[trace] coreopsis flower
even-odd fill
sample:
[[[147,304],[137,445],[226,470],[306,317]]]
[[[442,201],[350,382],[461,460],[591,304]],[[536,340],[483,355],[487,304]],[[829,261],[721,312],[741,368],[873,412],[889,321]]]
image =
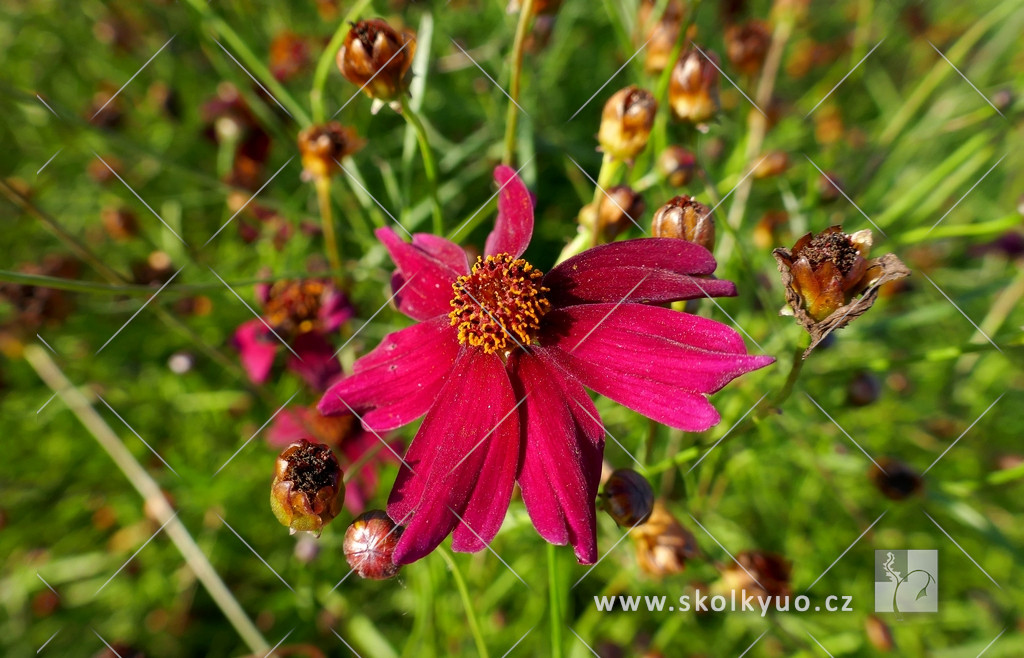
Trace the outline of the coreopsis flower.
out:
[[[734,559],[721,573],[721,581],[715,589],[719,591],[745,591],[747,595],[757,598],[768,598],[788,597],[791,592],[790,582],[791,564],[784,558],[776,554],[755,550],[739,552]]]
[[[751,20],[741,24],[728,26],[725,33],[726,53],[730,62],[737,70],[746,75],[755,75],[760,71],[766,57],[771,41],[771,32],[769,27],[765,22],[758,20]]]
[[[339,170],[339,162],[344,158],[360,150],[366,142],[359,138],[354,129],[333,121],[326,124],[309,126],[298,134],[298,142],[303,168],[303,177],[309,179],[328,178]]]
[[[281,524],[289,527],[292,534],[296,532],[310,532],[319,536],[323,528],[339,513],[345,491],[340,465],[329,446],[303,439],[291,444],[280,453],[276,460],[270,500],[272,511]]]
[[[408,30],[398,31],[382,19],[369,19],[354,23],[336,57],[337,66],[344,77],[354,84],[362,88],[369,97],[385,101],[393,100],[406,91],[407,87],[406,75],[412,63],[416,47],[416,38],[414,33]]]
[[[638,564],[642,571],[652,576],[659,577],[680,573],[684,570],[687,561],[696,557],[699,553],[696,540],[692,533],[681,524],[665,505],[663,501],[659,500],[654,503],[651,514],[647,521],[633,529],[631,535],[635,545]]]
[[[713,217],[709,208],[692,197],[681,195],[674,198],[656,211],[652,220],[651,235],[655,237],[681,239],[698,244],[709,251],[713,249],[715,241],[715,230]]]
[[[618,525],[630,528],[650,518],[654,505],[654,493],[649,482],[633,469],[618,469],[613,471],[604,485],[601,496],[601,505]]]
[[[334,384],[319,403],[321,413],[358,413],[365,428],[382,433],[426,415],[406,455],[388,502],[387,513],[406,527],[393,555],[397,564],[411,563],[431,552],[451,533],[455,551],[478,552],[494,538],[505,516],[516,481],[519,485],[526,508],[539,534],[553,544],[573,544],[579,562],[592,563],[597,560],[595,500],[600,477],[604,430],[585,386],[667,425],[696,432],[716,424],[720,417],[706,397],[736,377],[773,362],[770,357],[748,355],[739,334],[723,324],[657,306],[675,300],[736,293],[733,283],[692,278],[712,273],[716,262],[704,248],[681,240],[639,239],[605,244],[572,257],[545,275],[522,258],[533,232],[533,204],[528,190],[512,169],[502,166],[494,172],[499,185],[498,218],[481,255],[471,267],[464,249],[440,237],[416,233],[410,245],[388,227],[376,231],[398,267],[391,278],[398,309],[420,323],[386,336],[378,347],[355,362],[352,375]]]
[[[805,358],[828,333],[845,326],[868,310],[873,305],[882,284],[909,276],[910,271],[894,254],[887,254],[879,258],[866,260],[872,241],[870,230],[859,231],[851,235],[845,234],[840,226],[833,226],[816,235],[809,233],[799,239],[793,249],[778,248],[773,251],[786,291],[787,304],[799,323],[809,332],[812,342],[804,354]]]
[[[630,161],[638,155],[646,146],[652,129],[658,105],[653,95],[649,92],[633,85],[618,91],[609,98],[603,108],[598,137],[601,147],[605,152],[618,159]]]
[[[343,551],[349,566],[363,579],[384,580],[394,577],[401,567],[393,561],[393,556],[402,534],[403,528],[395,523],[383,510],[370,510],[358,516],[346,531],[343,544]]]
[[[352,514],[361,514],[376,492],[379,480],[378,467],[383,463],[396,462],[395,454],[403,447],[397,442],[391,442],[386,446],[371,432],[365,430],[352,415],[323,416],[315,407],[295,405],[286,408],[278,413],[267,430],[267,442],[272,446],[283,447],[304,438],[311,438],[327,445],[343,458],[345,464],[351,464],[361,461],[371,449],[377,451],[375,456],[360,467],[356,473],[350,473],[344,505]]]
[[[263,309],[263,315],[238,326],[232,341],[239,351],[243,366],[252,381],[261,383],[267,379],[277,355],[287,344],[290,350],[287,367],[301,376],[315,389],[323,390],[341,371],[332,347],[325,335],[335,331],[353,315],[353,310],[344,294],[326,280],[308,279],[299,281],[286,280],[256,286],[257,296]]]
[[[696,158],[692,152],[678,145],[671,145],[665,149],[659,157],[657,163],[658,170],[663,175],[670,186],[679,187],[687,185],[692,179],[696,170]]]
[[[703,124],[713,117],[719,108],[718,86],[719,82],[718,59],[714,53],[706,50],[707,56],[695,49],[691,49],[681,54],[671,73],[669,89],[669,103],[675,117],[679,120],[697,124]]]
[[[881,458],[878,462],[878,467],[872,466],[869,475],[872,482],[883,495],[891,500],[900,501],[920,493],[924,487],[924,480],[918,472],[904,462],[891,458]]]

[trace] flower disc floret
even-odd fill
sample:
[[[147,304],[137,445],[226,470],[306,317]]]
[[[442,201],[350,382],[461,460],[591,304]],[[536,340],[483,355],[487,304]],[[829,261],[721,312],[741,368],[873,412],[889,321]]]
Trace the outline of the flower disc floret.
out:
[[[459,277],[453,285],[454,297],[451,301],[452,310],[449,314],[451,326],[458,328],[458,342],[482,349],[486,353],[504,353],[510,349],[509,342],[528,345],[533,342],[540,327],[541,319],[551,306],[545,295],[549,289],[540,284],[543,273],[522,259],[516,259],[506,253],[477,258],[470,273]]]

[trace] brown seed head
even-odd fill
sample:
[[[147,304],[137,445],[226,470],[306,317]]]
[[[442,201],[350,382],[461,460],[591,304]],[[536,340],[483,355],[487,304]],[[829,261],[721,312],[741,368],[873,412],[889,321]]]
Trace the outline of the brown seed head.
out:
[[[659,157],[657,165],[660,172],[666,179],[669,185],[676,187],[686,186],[692,179],[696,170],[696,158],[692,152],[678,145],[669,145]]]
[[[341,468],[336,457],[328,446],[303,439],[288,446],[279,455],[275,464],[275,473],[271,488],[271,507],[278,520],[293,532],[306,531],[319,535],[325,525],[338,515],[344,496],[344,487]]]
[[[629,528],[648,520],[654,508],[654,493],[648,481],[633,469],[616,469],[605,483],[601,495],[602,507],[618,525]]]
[[[920,493],[924,487],[924,480],[918,472],[902,461],[890,458],[881,458],[878,462],[879,468],[872,465],[869,475],[876,488],[887,498],[897,501],[903,500]]]
[[[630,160],[637,156],[646,146],[654,121],[658,105],[652,94],[645,90],[631,86],[618,91],[609,98],[603,109],[598,138],[600,145],[604,151],[619,159]]]
[[[675,117],[679,120],[697,124],[705,123],[715,115],[719,108],[718,85],[719,80],[718,59],[714,53],[705,49],[706,57],[694,48],[681,54],[672,71],[669,88],[669,102]]]
[[[682,195],[674,198],[655,212],[652,222],[651,233],[653,237],[675,238],[697,243],[710,251],[714,249],[715,237],[714,221],[709,208],[692,197]]]
[[[658,577],[680,573],[684,570],[687,561],[696,557],[699,553],[696,540],[692,533],[679,523],[662,501],[658,500],[654,504],[651,514],[646,522],[636,527],[631,534],[636,547],[638,565],[643,571],[653,576]]]
[[[353,128],[345,126],[333,121],[326,124],[311,126],[301,131],[298,136],[298,143],[305,175],[313,179],[325,178],[329,177],[338,171],[340,161],[361,149],[365,144],[364,140],[360,139]]]
[[[733,25],[727,28],[725,35],[727,57],[731,63],[737,70],[746,75],[754,75],[759,72],[763,64],[771,42],[771,32],[768,25],[764,22],[759,20],[751,20],[739,25]]]
[[[415,34],[407,30],[400,32],[394,29],[384,19],[370,19],[354,23],[336,57],[336,62],[341,73],[352,83],[362,88],[372,98],[386,101],[395,99],[407,89],[406,74],[411,66],[416,48]]]
[[[363,579],[381,580],[388,579],[398,574],[400,567],[393,562],[393,555],[402,533],[402,527],[395,524],[393,520],[382,510],[370,510],[357,517],[346,531],[343,546],[344,553],[349,566]]]

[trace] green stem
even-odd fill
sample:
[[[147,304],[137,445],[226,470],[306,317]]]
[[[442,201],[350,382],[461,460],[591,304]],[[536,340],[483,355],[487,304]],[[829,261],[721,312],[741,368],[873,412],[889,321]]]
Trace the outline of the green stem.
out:
[[[358,0],[351,8],[338,26],[320,57],[315,68],[310,96],[311,110],[315,124],[323,123],[325,119],[325,113],[323,99],[323,92],[331,66],[334,62],[336,55],[347,35],[350,23],[370,4],[370,0]]]
[[[799,341],[793,351],[790,370],[782,387],[771,399],[768,404],[762,407],[754,416],[759,419],[763,418],[770,414],[789,398],[802,371],[804,360],[803,355],[808,343],[806,335],[803,340]]]
[[[615,180],[621,168],[622,162],[605,152],[602,161],[602,165],[599,173],[592,203],[593,212],[590,239],[592,248],[598,246],[601,242],[602,237],[599,216],[600,205],[608,189]]]
[[[82,393],[75,388],[44,349],[36,345],[27,345],[24,352],[25,358],[39,376],[62,400],[107,453],[144,500],[147,509],[151,510],[189,566],[233,627],[252,652],[259,655],[267,654],[270,647],[223,581],[168,502],[159,485],[138,462],[116,434],[95,410]]]
[[[510,98],[508,104],[502,163],[511,166],[514,161],[519,108],[518,101],[520,93],[523,52],[528,31],[533,12],[534,0],[524,0],[521,5],[513,46],[510,63],[511,75],[509,93]]]
[[[233,28],[221,18],[202,0],[185,0],[233,50],[248,71],[281,103],[298,123],[304,127],[310,125],[311,121],[309,116],[291,94],[270,72],[263,60],[255,54]]]
[[[433,232],[437,235],[443,235],[443,219],[442,210],[438,195],[438,178],[436,162],[428,141],[426,131],[416,112],[412,108],[406,97],[400,99],[402,114],[415,130],[431,195],[433,215]]]
[[[558,548],[550,542],[547,546],[549,595],[549,615],[550,621],[552,658],[563,658],[563,643],[562,639],[564,622],[564,610],[560,590],[562,584],[558,567]]]
[[[333,218],[331,199],[331,184],[329,176],[316,177],[315,184],[327,257],[332,270],[336,273],[336,279],[340,279],[341,274],[344,270]]]
[[[478,653],[483,658],[487,658],[488,654],[476,616],[474,604],[470,598],[465,582],[450,552],[445,547],[438,547],[437,551],[448,566],[452,574],[466,613],[467,620],[471,634],[474,639]]]

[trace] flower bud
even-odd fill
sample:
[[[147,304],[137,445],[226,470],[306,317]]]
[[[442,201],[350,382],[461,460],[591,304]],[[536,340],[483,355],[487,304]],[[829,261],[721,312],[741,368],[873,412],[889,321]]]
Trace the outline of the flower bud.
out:
[[[645,203],[642,196],[626,185],[619,185],[608,189],[600,202],[598,212],[598,218],[600,229],[605,240],[610,241],[636,223],[645,210]]]
[[[637,24],[642,30],[647,31],[646,38],[642,41],[646,42],[645,69],[649,74],[658,75],[671,64],[670,58],[682,28],[683,6],[680,0],[669,0],[661,16],[655,19],[652,15],[658,0],[644,0],[640,5],[637,17]]]
[[[633,469],[617,469],[610,476],[604,485],[601,497],[603,507],[618,525],[630,528],[644,522],[650,517],[654,504],[654,494],[649,482]]]
[[[870,478],[878,490],[886,497],[895,501],[903,500],[921,492],[924,486],[923,478],[917,472],[904,462],[890,458],[883,458],[878,461],[878,467],[871,466]]]
[[[680,573],[685,569],[686,562],[699,554],[695,537],[669,511],[660,500],[655,502],[650,516],[646,522],[636,527],[631,534],[637,550],[637,561],[641,570],[653,576],[660,577]]]
[[[671,145],[665,149],[659,157],[657,164],[659,170],[670,186],[679,187],[687,185],[692,179],[696,170],[696,159],[693,153],[681,146]]]
[[[305,177],[311,179],[327,178],[339,170],[339,162],[346,157],[358,151],[364,145],[364,141],[358,137],[354,129],[333,121],[323,125],[313,125],[301,131],[298,136],[298,141]]]
[[[349,81],[363,88],[366,94],[372,98],[386,101],[394,99],[406,91],[407,83],[404,78],[412,63],[416,45],[415,34],[407,30],[398,32],[382,19],[370,19],[354,23],[337,55],[336,62],[340,71]]]
[[[756,550],[739,552],[734,560],[722,573],[722,581],[726,590],[744,590],[756,598],[767,596],[772,598],[789,596],[791,592],[790,584],[791,568],[789,561],[779,555]]]
[[[698,244],[712,252],[715,241],[714,222],[710,208],[685,194],[674,198],[655,212],[652,222],[651,233],[653,237],[657,237],[681,239]]]
[[[271,489],[271,507],[277,519],[294,533],[298,531],[310,532],[319,536],[324,526],[338,515],[344,496],[344,487],[341,468],[336,457],[328,446],[303,439],[291,444],[281,452],[276,461],[274,478]]]
[[[346,531],[343,546],[345,557],[351,568],[363,579],[382,580],[389,579],[398,573],[400,566],[393,562],[393,555],[402,533],[402,527],[395,524],[383,510],[370,510],[358,516]]]
[[[782,151],[770,151],[758,162],[753,171],[753,175],[755,179],[762,179],[776,176],[784,173],[789,166],[789,162],[788,155]]]
[[[680,120],[698,124],[703,123],[712,118],[719,108],[718,86],[719,76],[717,55],[707,50],[707,58],[695,49],[684,52],[676,63],[671,73],[669,89],[669,102],[675,117]]]
[[[762,21],[752,20],[740,25],[733,25],[727,28],[725,33],[726,51],[727,56],[734,68],[746,75],[755,75],[760,71],[766,57],[771,41],[771,35],[768,25]]]
[[[646,146],[653,124],[658,105],[652,94],[645,90],[632,86],[620,90],[609,98],[603,109],[598,139],[603,150],[616,158],[623,160],[630,160],[638,155]]]

